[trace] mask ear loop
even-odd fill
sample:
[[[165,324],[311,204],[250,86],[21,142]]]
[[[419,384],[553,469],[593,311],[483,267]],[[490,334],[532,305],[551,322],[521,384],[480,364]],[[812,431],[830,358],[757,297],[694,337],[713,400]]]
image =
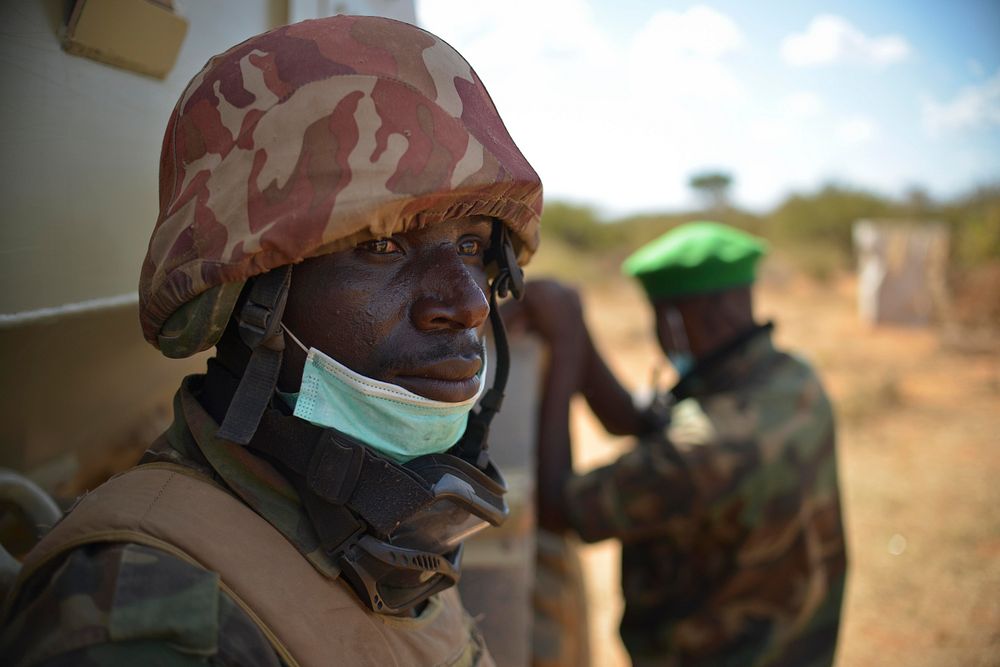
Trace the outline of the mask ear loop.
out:
[[[489,467],[488,438],[491,421],[501,408],[509,375],[510,355],[505,325],[500,314],[497,301],[509,294],[518,300],[522,298],[524,289],[523,271],[517,263],[516,256],[505,224],[497,220],[492,231],[491,246],[498,265],[498,273],[491,283],[489,300],[490,310],[489,316],[497,355],[496,370],[493,385],[483,394],[479,409],[470,413],[465,433],[453,449],[463,459],[474,462],[482,471]]]
[[[309,350],[290,330],[283,322],[282,324],[282,329],[301,350],[307,355],[309,354]]]

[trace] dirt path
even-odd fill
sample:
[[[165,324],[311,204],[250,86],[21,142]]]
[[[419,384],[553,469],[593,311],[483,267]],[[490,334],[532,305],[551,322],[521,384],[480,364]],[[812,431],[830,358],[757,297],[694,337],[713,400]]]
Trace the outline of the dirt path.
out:
[[[759,319],[775,318],[777,343],[810,359],[820,371],[837,406],[840,434],[840,466],[851,562],[846,606],[838,654],[838,665],[1000,665],[1000,352],[968,354],[943,344],[937,331],[916,329],[868,328],[855,317],[853,282],[847,277],[825,288],[779,273],[758,288]],[[650,322],[643,298],[631,284],[617,281],[583,289],[589,321],[613,369],[634,389],[649,384],[652,361],[661,359],[652,342]],[[602,667],[629,664],[616,633],[621,610],[618,546],[610,542],[583,548],[590,603],[594,664]],[[630,442],[605,435],[582,404],[574,406],[577,465],[583,470],[615,458]]]

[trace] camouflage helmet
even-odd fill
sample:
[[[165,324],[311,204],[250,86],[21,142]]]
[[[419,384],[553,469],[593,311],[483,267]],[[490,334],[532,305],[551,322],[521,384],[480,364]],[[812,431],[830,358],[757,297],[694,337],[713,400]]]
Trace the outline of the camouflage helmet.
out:
[[[249,39],[210,60],[184,91],[167,124],[160,162],[160,211],[140,273],[140,321],[146,340],[170,357],[184,357],[213,346],[223,331],[246,280],[275,268],[352,246],[362,240],[392,235],[456,217],[486,215],[502,221],[508,228],[521,264],[537,249],[542,190],[538,176],[511,139],[483,83],[460,54],[434,35],[405,23],[378,17],[335,16],[282,27]]]

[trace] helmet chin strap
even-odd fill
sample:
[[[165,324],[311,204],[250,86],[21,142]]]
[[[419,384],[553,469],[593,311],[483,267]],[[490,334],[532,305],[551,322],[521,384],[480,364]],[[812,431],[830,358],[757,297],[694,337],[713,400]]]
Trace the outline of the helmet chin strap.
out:
[[[497,360],[493,384],[482,396],[478,409],[470,413],[465,433],[452,449],[455,454],[484,470],[489,466],[488,441],[490,424],[502,405],[505,389],[509,375],[510,355],[505,326],[497,304],[498,297],[503,298],[509,294],[519,300],[523,297],[524,283],[523,271],[518,264],[506,225],[496,222],[492,235],[492,246],[498,266],[498,273],[490,284],[489,316],[495,344]]]

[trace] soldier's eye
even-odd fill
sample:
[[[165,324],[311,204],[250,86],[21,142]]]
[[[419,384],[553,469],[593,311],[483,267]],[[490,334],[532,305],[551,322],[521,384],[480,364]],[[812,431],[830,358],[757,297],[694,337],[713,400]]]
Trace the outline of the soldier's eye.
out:
[[[384,238],[364,242],[359,246],[370,252],[379,255],[385,255],[398,253],[402,250],[395,240]]]
[[[458,245],[458,254],[465,256],[475,256],[480,254],[483,249],[483,242],[476,238],[470,237],[466,237],[459,240]]]

